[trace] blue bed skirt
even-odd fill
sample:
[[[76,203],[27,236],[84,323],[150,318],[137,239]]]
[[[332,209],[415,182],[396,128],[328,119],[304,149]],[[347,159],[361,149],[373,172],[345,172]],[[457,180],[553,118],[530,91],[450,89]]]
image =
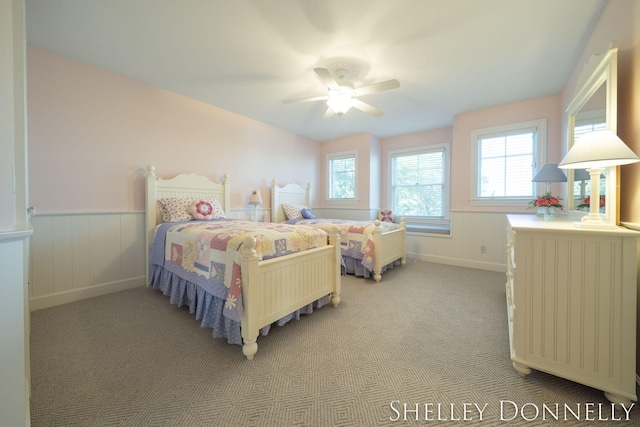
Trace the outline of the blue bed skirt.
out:
[[[150,264],[150,287],[161,290],[164,295],[169,297],[169,303],[179,307],[188,306],[191,314],[195,314],[196,320],[201,320],[201,328],[213,328],[212,337],[217,338],[226,338],[228,343],[242,345],[241,322],[229,319],[223,315],[225,301],[208,293],[203,289],[195,284],[184,279],[158,265]],[[289,320],[300,319],[301,314],[311,314],[315,308],[319,308],[327,304],[330,300],[330,294],[288,315],[274,323],[279,326],[286,324]],[[268,334],[271,325],[267,325],[259,331],[263,337]]]
[[[368,278],[372,277],[372,271],[366,268],[362,263],[362,259],[357,259],[352,257],[346,256],[342,256],[342,274],[352,274],[359,277]],[[382,268],[382,274],[389,269],[393,268],[395,264],[400,264],[400,259],[394,262],[387,265]]]

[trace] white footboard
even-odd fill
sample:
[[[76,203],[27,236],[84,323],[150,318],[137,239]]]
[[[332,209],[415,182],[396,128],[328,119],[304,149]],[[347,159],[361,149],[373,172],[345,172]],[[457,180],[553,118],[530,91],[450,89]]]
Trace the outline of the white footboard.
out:
[[[380,282],[382,275],[382,268],[386,265],[400,259],[403,267],[406,263],[406,244],[405,240],[406,232],[405,218],[401,218],[399,229],[383,233],[381,231],[379,219],[375,221],[375,227],[373,235],[373,239],[375,251],[374,266],[374,278],[376,282]]]
[[[340,303],[340,252],[337,226],[330,239],[330,245],[294,254],[263,261],[259,261],[255,249],[255,240],[252,236],[245,239],[242,260],[242,294],[244,311],[242,321],[243,353],[250,361],[258,350],[257,339],[260,329],[330,293],[331,301],[335,307]]]

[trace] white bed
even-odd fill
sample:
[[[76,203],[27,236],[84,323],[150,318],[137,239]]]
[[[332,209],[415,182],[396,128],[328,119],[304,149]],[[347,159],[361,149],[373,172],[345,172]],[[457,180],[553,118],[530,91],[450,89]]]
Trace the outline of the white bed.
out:
[[[381,280],[383,271],[388,267],[398,264],[404,266],[406,262],[406,227],[404,218],[401,218],[397,228],[392,230],[385,229],[385,224],[378,220],[372,221],[353,221],[368,227],[372,230],[371,240],[373,244],[374,252],[372,266],[370,272],[376,282]],[[296,183],[290,183],[281,187],[274,178],[272,183],[271,199],[272,207],[272,221],[279,223],[288,221],[287,217],[282,206],[285,204],[310,207],[311,199],[311,188],[310,184],[304,187]],[[326,219],[319,218],[310,225],[325,229],[336,226],[334,221],[348,222],[340,220]],[[352,265],[361,261],[351,259],[345,247],[346,241],[342,239],[342,247],[343,267],[346,261]],[[364,277],[368,276],[369,272],[365,271]],[[347,269],[346,273],[355,273]],[[363,275],[359,270],[356,275]]]
[[[252,360],[257,351],[257,340],[260,330],[302,308],[310,305],[322,298],[329,298],[333,305],[337,306],[340,301],[340,255],[337,228],[330,236],[329,245],[260,261],[255,250],[256,238],[246,237],[243,242],[244,249],[241,250],[241,295],[244,308],[239,326],[242,339],[242,350],[247,359]],[[146,176],[147,285],[152,280],[149,276],[149,258],[157,225],[163,222],[157,201],[163,198],[216,198],[226,213],[229,206],[230,194],[227,174],[223,183],[216,183],[203,176],[194,174],[182,174],[170,179],[156,178],[154,166],[148,166]]]

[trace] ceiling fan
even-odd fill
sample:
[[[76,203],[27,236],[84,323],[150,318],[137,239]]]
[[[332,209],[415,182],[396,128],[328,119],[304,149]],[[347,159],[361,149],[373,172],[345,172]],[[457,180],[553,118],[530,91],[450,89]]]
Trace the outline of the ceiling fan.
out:
[[[393,79],[356,88],[350,81],[346,80],[347,70],[338,68],[335,72],[335,79],[327,68],[315,68],[314,70],[321,80],[327,85],[328,89],[327,95],[309,97],[287,100],[282,101],[286,104],[302,102],[325,100],[328,107],[323,118],[328,118],[335,114],[341,116],[348,111],[352,107],[379,118],[384,112],[358,99],[359,96],[392,89],[400,87],[398,80]]]

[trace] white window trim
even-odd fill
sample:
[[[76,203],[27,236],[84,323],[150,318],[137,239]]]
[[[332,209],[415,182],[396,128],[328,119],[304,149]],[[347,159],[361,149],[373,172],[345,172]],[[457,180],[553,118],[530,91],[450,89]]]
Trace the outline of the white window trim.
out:
[[[387,191],[387,206],[392,206],[392,187],[393,165],[392,158],[396,155],[405,155],[415,153],[421,153],[427,151],[434,151],[444,149],[445,177],[444,204],[443,217],[435,217],[417,216],[405,217],[406,221],[419,225],[432,224],[441,225],[448,224],[450,217],[449,209],[450,203],[450,191],[451,187],[450,172],[450,142],[447,143],[433,144],[389,151],[387,160],[388,170]]]
[[[358,201],[358,178],[359,172],[358,157],[358,149],[329,153],[326,156],[326,204],[356,204]],[[355,157],[355,181],[354,198],[331,198],[331,161],[342,158],[351,157]]]
[[[509,197],[481,198],[477,197],[478,173],[479,164],[478,153],[478,139],[481,137],[487,137],[493,134],[517,133],[519,131],[534,128],[536,129],[537,142],[533,169],[537,170],[543,166],[546,162],[547,130],[547,118],[522,122],[473,130],[471,133],[471,184],[470,201],[472,205],[511,206],[521,206],[523,200],[528,201],[532,197]],[[543,185],[537,185],[536,191],[545,190]]]

